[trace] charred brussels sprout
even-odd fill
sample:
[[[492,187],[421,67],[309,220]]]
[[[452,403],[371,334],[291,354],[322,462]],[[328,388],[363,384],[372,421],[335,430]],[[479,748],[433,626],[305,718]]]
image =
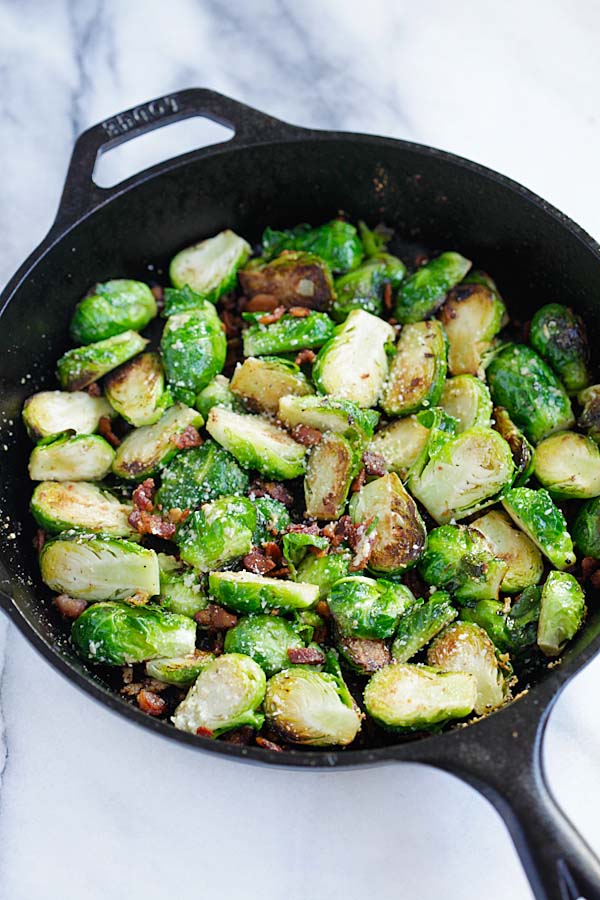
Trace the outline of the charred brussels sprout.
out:
[[[370,554],[368,566],[371,571],[382,574],[396,574],[415,564],[424,550],[426,539],[426,530],[414,501],[404,488],[396,473],[390,473],[369,483],[353,496],[350,505],[350,513],[354,523],[364,522],[372,518],[374,522],[377,534]]]
[[[31,511],[38,525],[50,534],[73,529],[81,531],[98,532],[118,537],[137,537],[137,532],[129,525],[128,518],[133,509],[131,505],[122,503],[110,493],[96,485],[83,482],[41,482],[34,491],[31,502]]]
[[[541,607],[538,626],[537,639],[538,646],[546,656],[553,657],[560,655],[566,643],[572,639],[582,624],[585,612],[585,595],[577,580],[570,574],[565,572],[551,571],[542,590]]]
[[[533,317],[530,328],[530,344],[549,364],[556,373],[569,393],[576,393],[587,387],[590,382],[589,367],[589,348],[585,326],[582,319],[570,309],[559,304],[548,304],[537,311]]]
[[[106,396],[114,410],[130,424],[136,427],[154,424],[172,403],[170,392],[165,389],[164,371],[159,355],[153,352],[147,352],[136,357],[108,375],[105,384]]]
[[[406,272],[406,267],[401,260],[389,254],[382,254],[370,259],[358,268],[336,279],[335,286],[336,297],[333,304],[333,316],[338,321],[343,321],[353,309],[361,309],[376,315],[381,315],[383,310],[383,293],[385,284],[389,283],[394,290],[401,284]]]
[[[388,415],[404,416],[424,408],[436,405],[442,393],[446,374],[446,339],[443,328],[436,320],[405,325],[401,332],[394,357],[390,366],[389,376],[383,391],[381,406]]]
[[[257,711],[265,696],[266,681],[265,674],[257,663],[249,657],[239,653],[228,653],[219,657],[204,667],[185,699],[179,704],[172,719],[176,728],[193,734],[200,733],[206,737],[216,737],[232,729],[246,725],[259,729],[264,721],[263,714]]]
[[[446,588],[460,601],[466,603],[483,599],[497,599],[503,579],[509,568],[504,560],[496,558],[495,553],[481,533],[470,527],[447,524],[434,529],[428,534],[427,547],[419,563],[420,574],[428,584]]]
[[[271,324],[262,324],[261,319],[266,314],[253,315],[251,319],[252,323],[243,333],[243,348],[245,356],[269,356],[306,349],[316,349],[322,347],[331,337],[334,331],[334,323],[326,313],[312,311],[307,317],[297,317],[287,314]]]
[[[567,524],[562,512],[553,502],[549,494],[545,489],[516,488],[507,492],[502,499],[502,505],[515,523],[533,542],[557,569],[565,569],[574,564],[575,560],[572,540],[567,528]]]
[[[334,284],[329,266],[319,257],[312,253],[291,251],[286,251],[271,261],[256,258],[238,273],[244,294],[250,298],[258,294],[267,294],[273,296],[279,305],[286,307],[297,306],[326,311],[330,309],[334,295]]]
[[[153,550],[143,548],[134,543],[104,535],[91,535],[68,532],[45,544],[40,554],[40,566],[42,579],[51,590],[91,602],[99,600],[122,600],[141,592],[152,598],[160,593],[159,569],[157,555]],[[157,655],[172,655],[167,652]]]
[[[208,600],[203,586],[199,577],[193,569],[185,567],[183,563],[171,556],[159,552],[158,559],[160,574],[160,594],[159,601],[162,608],[175,613],[192,617],[200,610],[208,606]]]
[[[178,451],[176,439],[189,426],[199,428],[203,423],[202,417],[195,410],[181,404],[176,404],[165,412],[155,425],[141,427],[130,432],[117,449],[112,468],[114,473],[123,479],[132,480],[140,480],[156,473],[159,468],[167,464]]]
[[[297,365],[286,360],[268,357],[259,358],[249,357],[242,364],[238,364],[231,380],[231,391],[243,400],[254,411],[277,415],[280,398],[289,395],[303,396],[315,393],[314,389]]]
[[[423,266],[407,278],[399,289],[396,301],[395,312],[396,319],[403,324],[417,322],[428,318],[442,305],[448,292],[465,277],[471,266],[471,262],[456,252],[451,251],[443,253]]]
[[[121,603],[107,602],[95,604],[84,611],[73,624],[71,634],[72,641],[79,653],[90,662],[119,666],[139,663],[155,658],[185,656],[194,653],[196,627],[193,620],[152,607],[136,606]]]
[[[269,228],[265,229],[262,240],[263,255],[267,259],[271,259],[285,250],[302,251],[315,254],[327,263],[333,272],[342,273],[355,268],[360,264],[363,255],[362,246],[355,227],[347,222],[337,219],[317,227],[304,224],[288,230],[278,231]]]
[[[445,382],[438,404],[451,416],[458,422],[457,434],[475,426],[490,427],[492,412],[492,403],[488,388],[483,381],[469,374],[462,374],[449,379]]]
[[[93,397],[85,392],[65,392],[56,390],[37,393],[26,399],[23,410],[23,421],[31,438],[35,441],[71,431],[80,434],[90,434],[96,431],[101,417],[114,415],[113,407],[102,397]]]
[[[238,269],[244,264],[251,252],[250,244],[230,230],[226,230],[214,236],[182,250],[171,260],[169,274],[174,287],[181,289],[187,285],[204,300],[215,303],[221,295],[235,288]],[[176,310],[168,310],[168,315]]]
[[[536,477],[555,499],[590,499],[600,495],[600,451],[597,444],[590,438],[575,432],[566,431],[551,435],[536,446],[534,471]]]
[[[533,472],[534,466],[534,449],[523,433],[513,423],[505,408],[496,406],[493,411],[493,426],[508,444],[511,450],[516,473],[513,484],[515,488],[526,484]]]
[[[449,594],[443,591],[435,591],[427,602],[418,602],[401,617],[398,626],[396,636],[392,645],[392,657],[398,663],[406,663],[428,644],[433,638],[456,618],[458,613],[452,604]]]
[[[295,579],[300,582],[318,586],[318,599],[325,599],[336,581],[350,574],[350,566],[353,558],[349,552],[342,552],[320,557],[309,554],[305,556],[298,566]]]
[[[335,638],[335,645],[346,667],[359,674],[368,676],[379,669],[391,663],[391,656],[388,643],[382,639],[373,639],[359,638],[337,634]]]
[[[551,433],[569,428],[575,423],[570,401],[564,388],[550,368],[535,351],[524,345],[508,344],[496,355],[487,368],[486,373],[494,404],[505,408],[513,422],[522,429],[528,439],[536,444]]]
[[[143,350],[149,341],[134,331],[128,330],[106,339],[67,351],[57,362],[57,373],[62,389],[69,391],[78,391],[96,381]]]
[[[313,607],[318,600],[319,590],[316,585],[298,582],[285,581],[275,578],[269,578],[244,571],[237,572],[212,572],[209,577],[209,592],[217,602],[241,614],[260,612],[270,609],[305,609]]]
[[[255,415],[242,415],[221,407],[213,407],[209,413],[206,427],[211,436],[222,446],[234,456],[243,467],[256,469],[266,476],[281,479],[292,479],[304,474],[306,448],[294,440],[284,431],[265,419]]]
[[[159,658],[146,661],[145,669],[148,676],[164,683],[178,687],[188,687],[194,683],[202,670],[215,659],[214,654],[207,651],[198,650],[187,656]]]
[[[202,572],[208,572],[247,554],[251,550],[253,534],[256,526],[256,516],[251,501],[241,497],[226,497],[218,499],[193,512],[179,529],[176,539],[182,559]]]
[[[248,476],[238,465],[234,457],[218,444],[209,440],[199,447],[193,448],[175,457],[161,473],[161,486],[156,495],[156,503],[161,505],[163,510],[178,509],[194,509],[206,503],[226,495],[241,495],[246,492],[249,482]]]
[[[379,417],[376,411],[369,409],[362,409],[353,401],[322,396],[287,396],[280,399],[278,413],[278,417],[287,427],[292,428],[298,425],[306,425],[322,432],[332,432],[345,434],[352,433],[366,440],[372,436]]]
[[[29,476],[34,481],[94,481],[103,479],[109,472],[115,455],[114,451],[105,439],[98,435],[80,435],[72,436],[68,435],[51,442],[38,444],[31,454],[29,462]]]
[[[429,435],[429,429],[420,424],[416,416],[412,415],[391,423],[377,432],[370,443],[368,449],[373,452],[383,457],[388,471],[396,472],[402,480],[405,480],[409,470],[423,451],[427,443]]]
[[[496,291],[481,283],[459,284],[449,295],[440,312],[440,318],[445,328],[449,343],[448,362],[450,372],[454,375],[468,374],[475,375],[481,374],[483,357],[490,348],[494,338],[502,326],[506,313],[505,307]]]
[[[514,528],[509,518],[502,512],[492,511],[474,521],[471,527],[483,535],[498,561],[503,560],[508,567],[501,582],[501,589],[503,593],[513,594],[518,593],[527,587],[539,583],[543,573],[543,563],[541,553],[533,542],[519,529]]]
[[[220,373],[225,362],[227,347],[226,337],[215,308],[206,301],[203,306],[189,311],[170,316],[167,320],[161,340],[161,352],[170,389],[176,400],[192,405],[197,394],[210,383],[214,376]]]
[[[600,559],[600,498],[597,498],[582,505],[575,519],[573,527],[573,540],[581,555]]]
[[[78,303],[71,321],[70,333],[74,343],[86,345],[107,339],[127,331],[139,331],[145,328],[158,312],[155,299],[150,288],[142,282],[123,279],[117,279],[96,285],[92,292]]]
[[[269,615],[254,615],[241,618],[237,625],[226,632],[224,647],[226,653],[242,653],[255,660],[269,677],[291,665],[288,655],[288,650],[304,647],[304,643],[291,623],[280,617]]]
[[[360,467],[361,457],[349,440],[339,433],[325,433],[317,445],[310,451],[304,483],[305,506],[307,515],[320,520],[331,520],[338,519],[344,511],[351,484]]]
[[[388,358],[385,346],[393,341],[395,336],[394,328],[385,321],[362,310],[353,310],[343,325],[339,326],[334,337],[321,349],[313,366],[312,375],[315,385],[320,392],[342,399],[353,401],[361,408],[368,408],[376,405],[388,374]]]
[[[578,393],[578,401],[583,408],[577,423],[579,427],[587,431],[588,436],[597,443],[600,443],[600,385],[593,385]]]
[[[392,637],[395,632],[401,617],[415,602],[415,598],[406,586],[380,580],[378,581],[360,576],[341,578],[333,587],[328,598],[328,604],[339,633],[344,636],[372,639],[384,639]]]
[[[450,625],[436,638],[428,649],[427,658],[428,664],[445,672],[467,673],[473,676],[477,690],[477,694],[474,709],[477,714],[482,715],[500,706],[507,698],[508,690],[504,677],[500,671],[493,643],[484,630],[474,623],[458,622]]]
[[[264,705],[266,721],[270,728],[289,743],[313,746],[346,746],[354,740],[361,727],[361,717],[355,706],[350,704],[341,690],[338,680],[333,675],[296,667],[279,672],[268,682]]]
[[[464,718],[472,712],[477,700],[477,685],[472,675],[461,672],[440,672],[428,666],[396,663],[382,668],[373,675],[366,686],[364,694],[365,707],[370,716],[386,729],[402,732],[436,730],[450,720]]]

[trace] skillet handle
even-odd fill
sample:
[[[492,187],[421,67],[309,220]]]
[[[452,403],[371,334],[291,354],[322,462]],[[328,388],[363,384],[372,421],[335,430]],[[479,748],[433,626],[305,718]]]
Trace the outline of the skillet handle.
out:
[[[226,144],[239,146],[269,141],[303,133],[304,129],[284,122],[217,92],[202,88],[190,88],[151,100],[109,118],[83,132],[76,141],[70,162],[56,219],[53,228],[64,228],[76,222],[95,205],[121,192],[123,188],[122,183],[107,189],[99,188],[92,179],[95,164],[99,155],[108,150],[143,134],[172,123],[196,116],[204,117],[231,128],[235,134]],[[192,152],[195,158],[214,148],[210,147]]]

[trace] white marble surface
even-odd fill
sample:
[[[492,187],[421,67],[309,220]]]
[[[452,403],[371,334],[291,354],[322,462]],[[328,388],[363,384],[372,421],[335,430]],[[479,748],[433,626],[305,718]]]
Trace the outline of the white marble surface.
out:
[[[473,158],[513,176],[550,200],[600,238],[600,206],[595,188],[600,145],[597,93],[600,70],[597,48],[600,8],[593,0],[507,0],[503,3],[388,0],[213,2],[139,0],[98,2],[1,0],[0,19],[0,284],[43,236],[53,218],[73,138],[87,125],[149,98],[195,84],[212,87],[299,124],[380,133],[430,143]],[[5,900],[89,900],[178,896],[301,900],[357,900],[368,894],[382,900],[445,897],[449,900],[525,900],[532,897],[503,824],[485,800],[455,779],[419,765],[340,773],[293,773],[233,765],[151,738],[88,700],[52,671],[13,629],[0,622],[0,696],[4,739],[0,743],[0,896]],[[600,800],[598,692],[600,669],[598,660],[567,689],[552,717],[546,747],[549,777],[556,796],[596,850],[600,852],[596,807]],[[152,161],[151,152],[172,155],[211,130],[197,126],[164,134],[151,145],[136,144],[106,170],[119,177]]]

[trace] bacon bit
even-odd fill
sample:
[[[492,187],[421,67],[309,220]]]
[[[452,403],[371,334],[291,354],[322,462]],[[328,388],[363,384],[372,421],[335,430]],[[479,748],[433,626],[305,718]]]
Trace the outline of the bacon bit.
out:
[[[328,555],[328,547],[324,548],[313,546],[307,546],[307,551],[316,557],[321,558]]]
[[[213,731],[207,728],[201,726],[196,729],[196,735],[203,737],[209,738],[213,738]]]
[[[264,575],[276,568],[276,563],[265,555],[259,548],[255,547],[243,558],[242,563],[246,570],[259,575]]]
[[[367,475],[381,477],[387,473],[387,467],[384,457],[371,451],[364,451],[362,459]]]
[[[318,665],[325,663],[325,656],[323,652],[317,648],[307,647],[302,648],[288,648],[287,655],[291,663],[295,664]]]
[[[137,703],[141,710],[152,716],[161,716],[166,710],[167,705],[165,700],[155,693],[146,689],[142,689],[137,695]]]
[[[596,570],[591,576],[590,581],[593,587],[597,589],[600,588],[600,570]]]
[[[224,647],[224,636],[222,631],[216,631],[212,633],[214,634],[213,645],[211,651],[215,656],[219,656],[223,653]]]
[[[295,359],[295,364],[299,366],[306,364],[311,364],[315,362],[316,356],[313,350],[309,349],[302,349],[297,355]]]
[[[359,492],[365,484],[367,472],[365,467],[363,466],[356,477],[354,479],[349,490],[353,493]]]
[[[260,293],[255,295],[245,304],[244,311],[251,312],[272,312],[278,307],[278,301],[275,295],[264,293]]]
[[[35,550],[39,553],[42,549],[46,541],[46,533],[42,528],[37,528],[36,535],[33,541],[33,545]]]
[[[126,597],[126,602],[136,606],[142,606],[147,605],[150,595],[146,592],[139,590],[134,593],[134,594],[127,598]]]
[[[210,604],[205,608],[195,613],[194,618],[196,622],[209,631],[214,631],[225,630],[234,627],[237,623],[238,619],[236,615],[230,613],[221,606],[214,604]]]
[[[112,430],[111,420],[109,416],[103,416],[99,418],[98,431],[114,448],[120,446],[121,440]]]
[[[147,512],[152,512],[154,508],[154,498],[156,491],[154,479],[148,477],[136,487],[132,495],[132,502],[139,510],[143,510]]]
[[[227,337],[232,338],[237,336],[239,329],[239,317],[236,317],[230,310],[223,310],[221,314],[221,325]]]
[[[297,424],[292,431],[292,437],[299,443],[308,447],[317,445],[322,440],[322,433],[317,429],[304,424]]]
[[[292,507],[294,503],[294,499],[291,493],[281,483],[275,482],[264,482],[257,480],[251,484],[249,491],[249,496],[256,498],[267,496],[280,502],[287,507]]]
[[[273,311],[263,316],[258,319],[259,324],[264,325],[268,325],[273,324],[278,321],[282,318],[286,311],[285,307],[281,306],[277,306]]]
[[[134,509],[128,518],[129,524],[141,534],[149,534],[169,540],[175,535],[176,529],[176,525],[158,515],[152,514],[144,510]]]
[[[230,732],[221,738],[223,742],[239,745],[251,745],[255,735],[255,730],[249,726],[243,726]]]
[[[96,382],[92,382],[92,383],[88,385],[85,389],[89,396],[94,397],[101,397],[101,390],[99,386]]]
[[[193,425],[188,425],[182,432],[171,438],[176,447],[181,450],[188,449],[201,446],[204,442],[197,429]]]
[[[414,259],[414,263],[415,267],[420,267],[424,265],[428,262],[428,256],[424,253],[418,253]]]
[[[323,618],[327,620],[331,618],[331,612],[328,603],[324,600],[319,600],[315,608],[316,613]]]
[[[322,529],[321,533],[328,538],[333,546],[337,547],[342,543],[349,540],[349,536],[355,527],[349,515],[343,515],[338,521],[330,523]]]
[[[145,688],[156,693],[159,693],[166,690],[170,687],[169,685],[156,679],[152,678],[146,678],[145,681]]]
[[[144,686],[142,682],[130,682],[120,689],[120,693],[125,696],[133,697],[137,696]]]
[[[161,285],[156,285],[150,288],[153,295],[157,304],[158,309],[161,310],[164,308],[164,289]]]
[[[298,524],[293,524],[289,525],[286,529],[286,533],[297,533],[313,535],[320,535],[321,530],[317,524],[315,523],[308,525],[302,523]]]
[[[85,600],[73,598],[65,594],[60,594],[53,599],[53,603],[64,618],[73,620],[78,618],[88,606]]]
[[[278,578],[279,577],[288,577],[290,573],[290,570],[288,566],[283,566],[270,572],[270,577]]]
[[[262,549],[266,556],[278,563],[282,560],[282,552],[280,548],[277,543],[273,542],[264,542],[262,545]]]
[[[180,525],[184,523],[189,516],[192,511],[188,508],[182,510],[178,508],[172,508],[167,512],[167,517],[169,521],[176,525]]]
[[[392,309],[392,287],[390,282],[386,282],[384,286],[383,295],[383,304],[385,309],[390,313]]]
[[[261,736],[256,736],[256,744],[263,749],[270,751],[277,752],[284,752],[282,747],[278,744]]]
[[[288,313],[293,317],[298,318],[303,318],[307,317],[311,314],[311,310],[308,308],[300,306],[293,306],[288,309]]]
[[[582,576],[584,580],[589,579],[594,572],[599,568],[600,564],[598,560],[592,557],[584,557],[581,562],[581,566]]]

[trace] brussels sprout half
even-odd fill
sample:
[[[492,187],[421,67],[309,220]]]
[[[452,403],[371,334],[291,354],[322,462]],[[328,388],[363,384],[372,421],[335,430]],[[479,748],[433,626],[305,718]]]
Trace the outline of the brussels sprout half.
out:
[[[268,357],[248,357],[243,363],[238,365],[232,377],[230,387],[232,392],[241,398],[253,411],[277,414],[281,397],[289,395],[296,395],[300,396],[314,394],[314,389],[297,365],[286,360]]]
[[[101,417],[114,416],[113,409],[104,397],[93,397],[84,391],[66,392],[56,390],[36,393],[26,400],[23,409],[22,417],[30,437],[36,441],[69,431],[79,434],[91,434],[96,431]]]
[[[489,391],[485,383],[472,375],[462,374],[449,379],[445,383],[438,404],[458,422],[457,434],[475,426],[489,427],[491,423],[492,409],[492,403]]]
[[[50,534],[55,534],[62,531],[73,530],[108,534],[117,537],[126,537],[139,540],[139,535],[129,523],[128,518],[133,509],[132,505],[122,503],[109,492],[96,485],[83,482],[42,482],[35,488],[31,501],[31,511],[38,525]]]
[[[446,360],[447,344],[443,327],[435,320],[405,325],[401,332],[396,349],[396,353],[391,363],[388,379],[383,390],[381,406],[388,415],[403,416],[437,404],[442,392],[446,375]]]
[[[395,472],[404,482],[410,468],[417,460],[427,444],[430,430],[421,424],[415,414],[393,422],[380,430],[376,433],[368,446],[368,450],[383,457],[388,471]]]
[[[330,432],[324,434],[322,438],[309,454],[304,483],[306,514],[319,520],[336,520],[343,514],[351,484],[361,465],[361,455],[349,440],[340,434]]]
[[[399,663],[404,663],[409,661],[441,631],[457,617],[458,613],[452,604],[450,596],[446,591],[435,591],[427,602],[418,602],[401,617],[397,628],[397,632],[392,647],[392,655],[394,660]]]
[[[160,467],[166,465],[179,450],[175,440],[189,425],[199,429],[203,423],[202,416],[193,409],[178,403],[168,409],[156,424],[138,428],[129,433],[117,449],[112,468],[115,475],[128,480],[141,480],[157,472]]]
[[[566,431],[551,435],[538,444],[535,451],[534,470],[536,478],[550,493],[555,499],[590,499],[600,495],[600,448],[590,437],[574,432]]]
[[[194,403],[196,395],[211,382],[214,377],[221,372],[225,362],[227,349],[226,337],[216,310],[211,303],[205,301],[202,306],[188,311],[173,315],[168,318],[162,335],[160,347],[169,387],[175,399],[190,405]]]
[[[136,427],[151,425],[157,422],[165,411],[173,402],[169,391],[165,389],[164,371],[160,357],[156,352],[147,352],[141,354],[109,374],[105,381],[106,396],[114,410],[130,424]]]
[[[270,578],[244,571],[238,572],[212,572],[209,576],[209,593],[217,602],[241,614],[260,612],[270,609],[284,609],[291,610],[312,608],[319,598],[319,589],[316,585]]]
[[[335,284],[335,299],[333,305],[333,317],[338,321],[343,321],[353,309],[362,309],[376,315],[381,315],[383,310],[383,290],[386,283],[390,284],[393,289],[397,289],[402,281],[406,273],[406,267],[401,260],[387,253],[382,253],[369,259],[358,268],[336,279]]]
[[[258,294],[267,294],[274,297],[278,305],[286,307],[299,306],[319,310],[330,310],[334,294],[334,283],[329,266],[315,254],[295,251],[286,251],[269,262],[259,258],[253,260],[238,273],[244,294],[250,298]]]
[[[440,312],[440,319],[446,331],[449,344],[448,365],[450,372],[454,375],[468,374],[477,375],[482,373],[482,361],[485,354],[491,347],[493,339],[500,330],[506,316],[506,308],[496,291],[480,283],[458,285],[449,295]]]
[[[291,577],[295,578],[297,567],[309,552],[311,548],[316,549],[325,553],[329,547],[329,542],[326,537],[302,532],[295,532],[291,531],[283,536],[283,555],[289,567]]]
[[[70,326],[70,333],[74,343],[86,345],[107,339],[127,331],[139,331],[145,328],[158,312],[155,298],[149,286],[139,281],[123,279],[117,279],[96,285],[91,292],[76,305]]]
[[[412,323],[429,318],[442,304],[448,292],[463,279],[471,267],[471,262],[456,252],[451,251],[443,253],[420,268],[406,279],[398,291],[395,309],[395,317],[401,324]]]
[[[535,490],[523,487],[510,490],[502,497],[502,505],[513,521],[533,542],[557,569],[565,569],[574,564],[576,559],[573,549],[573,545],[563,513],[553,502],[548,492],[544,489]]]
[[[230,389],[230,383],[229,379],[222,375],[217,375],[197,396],[194,406],[201,414],[205,421],[212,406],[221,406],[239,412],[244,412],[244,405],[241,399],[236,396]]]
[[[590,354],[584,321],[570,309],[559,304],[548,304],[537,310],[531,321],[529,339],[532,346],[549,364],[556,373],[569,393],[576,393],[587,387],[590,382],[589,364]]]
[[[161,486],[156,495],[156,503],[161,505],[164,510],[177,509],[195,509],[205,503],[226,495],[241,495],[246,492],[249,482],[247,474],[241,469],[232,455],[214,441],[209,440],[199,447],[192,448],[177,455],[161,472]]]
[[[171,261],[169,271],[171,281],[175,287],[181,289],[187,285],[204,300],[214,303],[223,295],[235,287],[238,269],[245,263],[251,252],[251,247],[246,241],[230,230],[224,230],[218,234],[180,251]],[[169,315],[180,310],[168,309]]]
[[[581,626],[585,613],[585,594],[575,577],[566,572],[551,571],[542,590],[537,637],[538,646],[546,656],[553,657],[560,655],[566,643],[571,640]]]
[[[534,448],[521,431],[513,423],[506,409],[495,405],[493,412],[493,427],[504,439],[508,444],[511,450],[516,473],[513,483],[514,487],[524,486],[532,475],[534,467]]]
[[[284,431],[265,419],[255,415],[242,415],[221,407],[213,407],[210,411],[206,425],[206,429],[214,439],[234,456],[243,467],[256,469],[264,475],[279,479],[291,479],[304,474],[306,448],[294,440]]]
[[[384,639],[392,637],[395,632],[401,617],[416,601],[410,590],[403,585],[359,576],[344,577],[334,584],[328,597],[328,604],[338,631],[342,636],[372,639]]]
[[[472,522],[471,527],[482,534],[498,560],[503,560],[508,567],[501,582],[502,593],[513,594],[518,593],[527,587],[539,583],[543,574],[543,563],[541,554],[537,547],[524,532],[514,528],[510,520],[503,512],[492,511]]]
[[[306,349],[316,349],[321,347],[333,336],[335,324],[326,313],[312,311],[307,317],[297,317],[287,314],[271,324],[266,325],[261,323],[264,313],[251,316],[252,324],[243,332],[243,349],[245,357],[258,356],[271,356]]]
[[[205,608],[209,603],[203,584],[194,569],[188,568],[180,561],[160,552],[158,558],[160,573],[160,592],[159,603],[162,608],[175,613],[192,617],[200,610]]]
[[[256,660],[268,677],[291,666],[287,650],[305,647],[304,643],[291,623],[280,617],[269,615],[253,615],[241,618],[237,625],[227,631],[224,644],[225,653],[242,653]]]
[[[149,341],[132,330],[127,330],[112,337],[67,351],[57,362],[57,376],[63,389],[69,391],[78,391],[96,381],[143,350]]]
[[[29,462],[29,477],[34,481],[94,481],[103,479],[111,469],[115,454],[113,449],[104,438],[98,435],[67,435],[49,443],[40,443],[33,449]]]
[[[352,556],[348,551],[340,552],[321,557],[308,553],[298,566],[295,576],[296,581],[318,586],[318,599],[325,599],[336,581],[350,574],[350,567],[352,560]]]
[[[572,534],[573,540],[581,555],[600,559],[600,498],[596,498],[582,505],[578,512],[573,525]]]
[[[428,534],[427,547],[419,562],[419,573],[428,584],[446,588],[461,602],[467,602],[483,599],[498,599],[500,588],[508,569],[507,563],[502,559],[497,558],[493,550],[481,533],[468,526],[447,524],[434,529]]]
[[[214,661],[215,657],[213,653],[206,651],[195,650],[195,652],[187,656],[160,658],[150,660],[146,662],[145,669],[148,676],[167,684],[179,687],[188,687],[194,683],[202,670],[210,663]]]
[[[388,642],[382,639],[368,639],[342,635],[335,633],[335,645],[346,668],[361,675],[369,676],[379,669],[391,663],[391,656]]]
[[[179,529],[176,538],[181,558],[201,572],[208,572],[247,554],[252,548],[253,535],[256,525],[256,516],[251,501],[242,497],[224,496],[193,512]]]
[[[577,397],[578,402],[583,408],[577,422],[578,426],[586,431],[589,437],[597,443],[600,443],[600,385],[592,385],[579,393]]]
[[[336,219],[315,228],[304,224],[288,230],[278,231],[266,227],[262,240],[263,257],[271,259],[285,250],[304,251],[315,254],[327,263],[333,272],[342,273],[355,268],[361,263],[363,252],[362,245],[354,226],[342,220]]]
[[[362,409],[353,401],[324,396],[287,396],[280,399],[277,417],[289,428],[304,424],[323,432],[329,431],[342,434],[353,433],[365,439],[371,438],[379,418],[379,413],[370,409]]]

